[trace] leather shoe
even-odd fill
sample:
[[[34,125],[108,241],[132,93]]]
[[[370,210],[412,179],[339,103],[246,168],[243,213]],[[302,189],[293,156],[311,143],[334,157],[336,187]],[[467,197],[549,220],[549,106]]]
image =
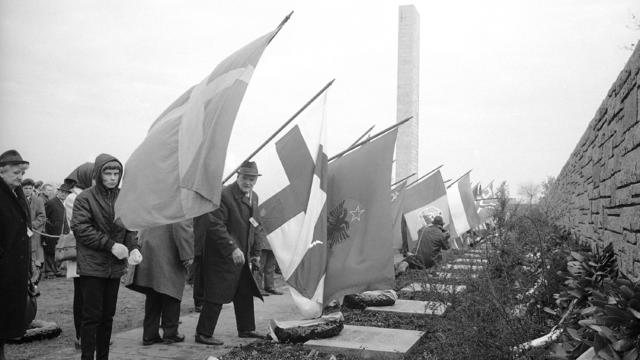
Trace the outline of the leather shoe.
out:
[[[283,293],[273,288],[269,288],[265,289],[265,291],[271,294],[276,295],[282,295]]]
[[[243,332],[239,332],[238,335],[241,338],[250,338],[265,339],[265,337],[253,331],[241,331]]]
[[[146,346],[147,346],[164,342],[163,341],[163,339],[158,336],[150,339],[143,339],[143,345]]]
[[[182,334],[174,334],[176,335],[168,336],[164,336],[163,339],[164,344],[170,344],[175,343],[182,342],[185,340],[185,336]]]
[[[209,345],[222,345],[225,343],[224,342],[212,336],[208,337],[203,335],[197,334],[195,336],[195,342],[198,343]]]

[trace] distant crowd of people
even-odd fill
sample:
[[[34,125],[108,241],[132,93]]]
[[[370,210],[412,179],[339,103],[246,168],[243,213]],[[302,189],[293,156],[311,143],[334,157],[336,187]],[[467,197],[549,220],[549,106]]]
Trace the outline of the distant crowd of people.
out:
[[[195,310],[201,312],[195,334],[195,341],[209,345],[222,345],[223,341],[213,336],[223,303],[234,302],[238,336],[245,338],[264,338],[256,332],[253,297],[283,294],[274,287],[274,272],[277,264],[265,236],[257,209],[258,197],[253,188],[260,174],[255,162],[245,162],[237,171],[237,180],[223,189],[219,208],[194,219],[150,228],[137,232],[128,230],[116,221],[114,208],[123,171],[122,162],[109,154],[100,154],[93,163],[80,164],[58,187],[23,177],[30,166],[15,149],[0,154],[0,295],[0,360],[5,358],[4,345],[7,340],[23,337],[28,324],[25,320],[29,285],[43,278],[66,277],[74,280],[73,313],[77,347],[81,352],[81,359],[108,359],[113,321],[121,279],[129,289],[146,294],[142,344],[146,346],[161,343],[169,344],[184,341],[185,336],[178,332],[180,309],[185,283],[193,283]],[[58,240],[70,233],[75,237],[75,257],[56,262],[56,248]]]

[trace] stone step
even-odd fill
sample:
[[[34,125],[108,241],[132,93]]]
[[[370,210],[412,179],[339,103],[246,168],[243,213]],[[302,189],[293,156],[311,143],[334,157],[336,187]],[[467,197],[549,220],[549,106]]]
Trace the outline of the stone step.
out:
[[[345,325],[340,334],[332,338],[311,340],[305,343],[304,347],[328,353],[338,353],[357,357],[365,359],[402,359],[406,353],[410,351],[424,334],[422,331],[393,329],[359,326],[349,325]]]
[[[462,279],[470,277],[473,278],[477,278],[479,274],[475,273],[470,273],[472,274],[464,273],[460,273],[444,272],[440,271],[433,274],[435,277],[445,279]]]
[[[406,300],[398,299],[394,305],[388,306],[369,307],[365,308],[365,311],[378,312],[386,312],[401,313],[409,315],[441,315],[446,311],[447,305],[443,303],[439,302],[428,301]]]
[[[413,292],[428,291],[432,291],[440,293],[458,293],[466,290],[466,285],[442,284],[432,284],[412,283],[402,288],[400,291]]]
[[[488,260],[486,259],[477,259],[463,258],[459,258],[452,261],[455,263],[480,263],[485,264],[483,263],[488,263]]]
[[[484,269],[484,266],[480,265],[476,265],[458,264],[446,264],[442,267],[446,269],[459,270],[464,270],[479,271]]]

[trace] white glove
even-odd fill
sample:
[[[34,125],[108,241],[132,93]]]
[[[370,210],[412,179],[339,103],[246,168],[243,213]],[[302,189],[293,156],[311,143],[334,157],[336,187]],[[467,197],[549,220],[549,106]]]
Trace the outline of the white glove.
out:
[[[128,255],[128,250],[126,246],[122,244],[118,243],[116,243],[112,246],[111,250],[112,254],[117,258],[121,260],[122,259],[126,258]]]
[[[141,263],[143,259],[143,258],[139,250],[138,249],[134,249],[129,253],[128,262],[131,265],[137,265]]]

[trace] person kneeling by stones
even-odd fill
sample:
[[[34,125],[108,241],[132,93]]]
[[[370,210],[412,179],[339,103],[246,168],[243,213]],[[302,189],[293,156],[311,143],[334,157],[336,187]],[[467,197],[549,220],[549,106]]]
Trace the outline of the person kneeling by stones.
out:
[[[184,341],[185,336],[178,332],[181,301],[189,267],[193,264],[194,235],[193,230],[193,221],[189,219],[181,222],[149,228],[141,231],[139,235],[140,246],[147,260],[141,263],[135,267],[132,284],[127,285],[128,288],[146,294],[145,313],[143,324],[143,345],[151,345],[157,343],[169,344]],[[161,339],[159,332],[160,324],[164,333]]]
[[[418,269],[427,269],[432,267],[442,260],[442,256],[441,251],[450,249],[449,241],[450,235],[444,228],[444,222],[442,216],[437,215],[431,220],[431,224],[420,229],[418,241],[413,253],[409,255],[397,265],[396,272],[396,276],[406,271],[407,268]]]

